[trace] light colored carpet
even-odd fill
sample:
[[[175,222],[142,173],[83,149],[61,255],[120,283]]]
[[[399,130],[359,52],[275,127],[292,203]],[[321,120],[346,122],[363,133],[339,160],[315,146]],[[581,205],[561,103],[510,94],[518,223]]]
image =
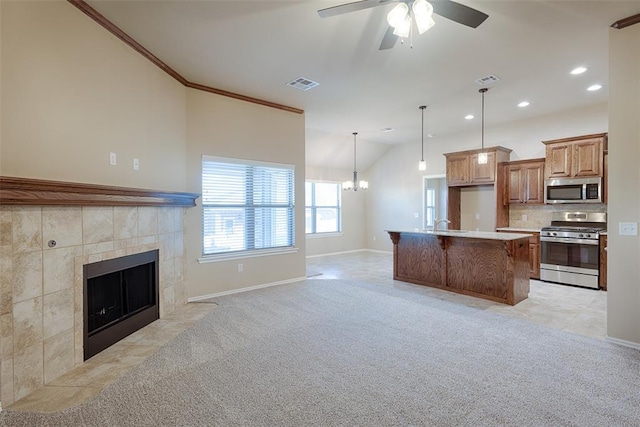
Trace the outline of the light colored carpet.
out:
[[[355,281],[312,280],[217,298],[218,307],[88,403],[53,414],[7,411],[0,414],[0,426],[28,426],[306,426],[364,425],[463,426],[509,425],[520,426],[637,426],[640,421],[640,351],[429,297],[417,286],[385,286]]]

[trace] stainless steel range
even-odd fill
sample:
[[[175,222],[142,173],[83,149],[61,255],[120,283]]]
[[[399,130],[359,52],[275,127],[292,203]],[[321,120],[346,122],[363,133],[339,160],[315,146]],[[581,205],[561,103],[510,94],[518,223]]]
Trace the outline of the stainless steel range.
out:
[[[606,213],[596,212],[553,212],[551,226],[541,228],[541,249],[540,280],[590,288],[599,289],[599,233],[606,230]]]

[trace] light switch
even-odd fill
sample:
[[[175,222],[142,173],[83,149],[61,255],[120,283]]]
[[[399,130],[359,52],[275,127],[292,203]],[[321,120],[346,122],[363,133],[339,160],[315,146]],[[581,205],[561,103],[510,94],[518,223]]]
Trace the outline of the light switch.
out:
[[[480,219],[480,214],[478,213],[475,214],[475,219],[478,220]]]
[[[133,169],[135,170],[139,170],[139,160],[136,158],[134,158],[133,161]]]
[[[636,236],[638,235],[638,223],[634,222],[620,222],[619,225],[619,235]]]
[[[414,218],[419,218],[419,213],[418,212],[414,212]]]

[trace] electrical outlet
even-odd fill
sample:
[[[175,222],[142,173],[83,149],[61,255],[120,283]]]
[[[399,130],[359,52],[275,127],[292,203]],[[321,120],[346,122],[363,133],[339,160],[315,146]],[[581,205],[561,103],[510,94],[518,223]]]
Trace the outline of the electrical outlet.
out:
[[[528,217],[526,214],[522,214],[522,221],[527,221]]]
[[[133,169],[135,170],[139,170],[139,160],[136,158],[134,158],[133,161]]]
[[[475,219],[478,220],[480,219],[480,214],[478,213],[475,214]]]
[[[620,222],[619,225],[619,235],[633,236],[637,236],[638,234],[638,223],[634,222]]]
[[[419,213],[418,212],[414,212],[414,218],[419,218]]]
[[[117,157],[115,152],[110,152],[110,154],[109,161],[110,165],[115,166],[117,163]]]
[[[242,263],[238,263],[237,266],[237,271],[239,272],[243,272],[243,265]]]

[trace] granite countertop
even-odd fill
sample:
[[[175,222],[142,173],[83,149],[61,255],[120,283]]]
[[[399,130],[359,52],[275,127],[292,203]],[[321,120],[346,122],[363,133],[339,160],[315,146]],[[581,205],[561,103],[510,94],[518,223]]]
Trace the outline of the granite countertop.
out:
[[[502,227],[495,229],[498,231],[516,232],[533,233],[540,233],[542,229],[538,228],[537,228],[515,227]]]
[[[530,234],[503,232],[489,232],[479,231],[457,230],[442,230],[437,232],[424,230],[423,231],[417,230],[385,230],[388,232],[393,232],[407,234],[430,235],[452,237],[483,239],[502,241],[508,241],[531,237]]]

